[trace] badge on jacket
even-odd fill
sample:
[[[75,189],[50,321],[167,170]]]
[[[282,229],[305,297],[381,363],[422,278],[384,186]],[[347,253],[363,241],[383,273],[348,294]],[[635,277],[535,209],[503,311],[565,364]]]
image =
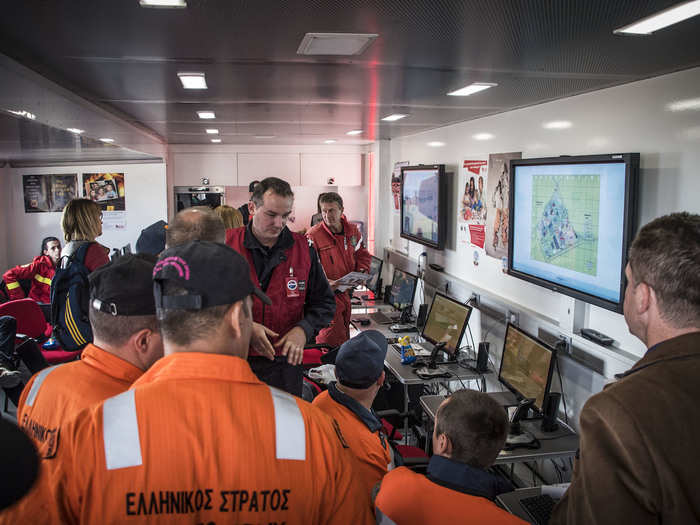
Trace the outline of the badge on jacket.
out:
[[[299,283],[295,277],[291,276],[286,278],[286,285],[287,297],[300,297],[299,288]]]

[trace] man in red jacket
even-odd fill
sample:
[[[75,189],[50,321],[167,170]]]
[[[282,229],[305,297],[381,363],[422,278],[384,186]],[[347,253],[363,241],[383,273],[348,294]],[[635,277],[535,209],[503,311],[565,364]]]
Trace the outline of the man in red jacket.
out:
[[[319,203],[323,220],[308,231],[307,236],[314,243],[330,285],[335,294],[336,312],[330,326],[320,331],[316,339],[316,343],[327,343],[332,346],[338,346],[349,339],[349,328],[351,312],[351,292],[339,290],[336,281],[350,272],[369,272],[371,256],[365,247],[361,234],[356,226],[350,223],[343,214],[343,201],[340,195],[334,192],[320,194]]]
[[[60,241],[55,237],[47,237],[42,240],[41,254],[33,259],[31,263],[14,267],[3,274],[3,278],[5,282],[10,300],[23,299],[25,295],[18,280],[31,278],[32,282],[28,297],[40,303],[50,303],[50,294],[51,282],[55,273],[56,265],[60,256],[61,248]]]

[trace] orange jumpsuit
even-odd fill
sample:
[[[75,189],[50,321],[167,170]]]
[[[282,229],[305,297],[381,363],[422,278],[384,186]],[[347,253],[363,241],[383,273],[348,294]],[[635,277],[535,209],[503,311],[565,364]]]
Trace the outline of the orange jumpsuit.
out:
[[[29,293],[29,298],[41,303],[50,303],[50,292],[52,279],[55,274],[55,267],[50,257],[42,255],[34,258],[31,263],[15,267],[9,270],[2,275],[7,287],[9,300],[15,300],[24,298],[24,292],[21,287],[19,281],[21,279],[33,279]]]
[[[290,523],[373,523],[370,510],[357,507],[359,492],[351,482],[353,476],[350,452],[344,448],[342,435],[330,419],[306,402],[259,382],[246,361],[232,356],[198,353],[176,353],[159,360],[133,385],[131,389],[81,413],[63,432],[56,459],[51,462],[52,478],[50,489],[58,520],[65,523]]]
[[[365,247],[361,234],[356,226],[348,222],[343,215],[341,219],[343,226],[342,234],[335,234],[322,222],[318,223],[307,232],[307,237],[313,241],[328,280],[336,280],[353,271],[369,271],[371,260],[371,256]],[[351,315],[351,303],[349,293],[335,293],[336,309],[335,315],[329,327],[322,329],[316,338],[317,343],[327,343],[332,346],[338,346],[349,339],[349,327]]]
[[[369,506],[372,507],[371,496],[373,489],[393,466],[393,461],[391,448],[386,437],[381,433],[382,425],[375,415],[353,399],[337,390],[335,384],[331,384],[328,390],[324,391],[313,400],[312,404],[337,421],[355,459],[355,469],[358,479],[358,483],[363,485],[363,491]]]
[[[18,423],[33,440],[41,458],[53,458],[60,443],[64,439],[63,426],[81,411],[119,393],[126,391],[136,379],[144,372],[132,364],[89,343],[83,351],[81,360],[46,368],[34,375],[23,389],[18,408]],[[40,465],[40,476],[31,492],[22,500],[0,515],[0,523],[33,523],[47,522],[48,517],[46,497],[38,493],[46,473],[46,461]]]
[[[473,487],[471,491],[461,487],[459,481],[450,479],[437,479],[437,476],[431,476],[431,466],[434,466],[436,459],[450,462],[445,458],[433,455],[428,470],[428,476],[416,473],[405,467],[398,467],[387,474],[382,481],[380,489],[375,500],[377,523],[383,525],[417,525],[427,523],[454,523],[480,525],[484,524],[507,525],[527,525],[524,521],[497,506],[495,502],[490,499],[497,494],[490,491],[487,485],[478,490]],[[482,471],[482,476],[487,478],[492,476]],[[453,462],[456,465],[467,466]]]

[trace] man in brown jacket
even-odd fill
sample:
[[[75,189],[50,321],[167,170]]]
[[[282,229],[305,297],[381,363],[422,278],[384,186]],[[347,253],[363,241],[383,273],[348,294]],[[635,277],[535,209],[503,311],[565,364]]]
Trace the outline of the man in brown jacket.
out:
[[[628,281],[624,304],[624,313],[630,332],[642,340],[648,348],[646,355],[616,382],[588,400],[580,415],[580,457],[576,463],[571,486],[552,514],[550,524],[678,524],[697,523],[700,519],[700,499],[698,485],[700,462],[700,422],[698,406],[700,399],[700,214],[675,213],[654,220],[642,228],[631,246],[626,273]]]

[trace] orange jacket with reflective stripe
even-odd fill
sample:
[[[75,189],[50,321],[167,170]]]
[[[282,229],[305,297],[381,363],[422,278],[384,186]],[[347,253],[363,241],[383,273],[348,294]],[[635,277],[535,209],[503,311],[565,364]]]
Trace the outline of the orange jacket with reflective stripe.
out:
[[[450,524],[454,523],[480,525],[484,524],[505,525],[527,525],[524,521],[502,509],[489,499],[453,490],[433,482],[424,475],[416,473],[405,467],[398,467],[387,474],[383,480],[375,501],[378,525],[416,525],[428,523]]]
[[[197,353],[176,353],[159,360],[128,391],[80,414],[63,432],[56,458],[51,463],[52,480],[50,489],[59,521],[70,523],[276,523],[369,523],[374,521],[370,509],[358,508],[359,491],[351,482],[353,474],[350,451],[343,447],[342,435],[329,418],[304,401],[265,385],[256,378],[246,361],[232,356]]]
[[[18,423],[33,440],[41,458],[52,458],[64,438],[63,427],[81,411],[128,389],[143,371],[130,363],[89,343],[83,351],[81,360],[46,368],[33,376],[23,390],[17,411]],[[21,501],[0,514],[0,523],[49,523],[49,505],[47,495],[40,495],[40,489],[46,481],[46,465],[54,459],[48,459],[40,464],[40,476],[31,492]]]
[[[326,390],[316,397],[313,401],[313,405],[317,407],[338,422],[341,430],[356,460],[356,473],[367,497],[368,504],[372,507],[371,500],[371,494],[376,484],[380,482],[392,464],[391,450],[387,440],[380,436],[379,431],[372,432],[360,418],[348,408],[335,401]]]
[[[50,303],[50,294],[51,282],[55,274],[55,268],[50,257],[43,255],[34,258],[31,263],[15,267],[9,270],[2,275],[7,287],[9,299],[14,300],[24,298],[24,292],[21,287],[19,281],[21,279],[31,279],[32,283],[29,293],[29,298],[42,303]]]

